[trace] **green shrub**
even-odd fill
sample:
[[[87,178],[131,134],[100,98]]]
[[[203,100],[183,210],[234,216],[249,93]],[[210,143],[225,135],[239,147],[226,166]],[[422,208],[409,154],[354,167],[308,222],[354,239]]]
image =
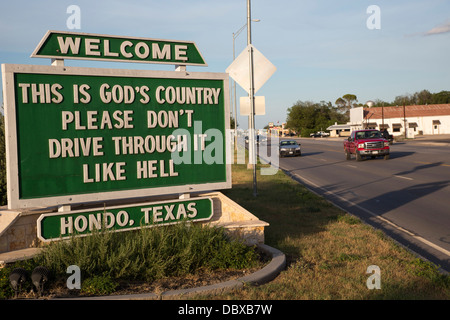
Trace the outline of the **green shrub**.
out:
[[[42,265],[49,269],[52,278],[58,281],[67,279],[67,266],[76,265],[80,268],[82,281],[81,293],[89,295],[109,295],[117,289],[119,280],[140,280],[148,282],[166,277],[194,274],[198,271],[205,271],[219,269],[241,269],[257,266],[260,261],[255,248],[246,246],[240,240],[230,239],[223,228],[207,227],[196,224],[181,223],[176,225],[147,228],[125,232],[98,231],[89,236],[83,237],[73,237],[69,240],[52,242],[48,246],[44,247],[41,253],[33,259],[12,264],[0,269],[0,299],[7,299],[14,296],[14,292],[10,286],[9,279],[10,272],[17,267],[21,267],[27,270],[29,276],[37,265]],[[29,278],[21,292],[30,292],[33,288]]]
[[[101,276],[96,276],[87,279],[83,281],[81,289],[81,293],[89,295],[108,295],[116,291],[117,286],[118,288],[118,283],[113,280],[109,275],[99,275]]]
[[[139,229],[135,231],[121,232],[98,231],[87,237],[74,237],[66,241],[53,242],[36,258],[39,264],[46,266],[56,274],[65,275],[67,267],[71,265],[77,265],[82,272],[82,278],[92,278],[100,275],[109,276],[113,279],[123,279],[151,281],[165,277],[174,276],[182,276],[203,269],[212,270],[220,268],[234,268],[238,269],[255,266],[259,261],[258,256],[254,248],[249,247],[237,240],[230,240],[222,228],[210,227],[202,227],[201,225],[180,223],[182,224]]]

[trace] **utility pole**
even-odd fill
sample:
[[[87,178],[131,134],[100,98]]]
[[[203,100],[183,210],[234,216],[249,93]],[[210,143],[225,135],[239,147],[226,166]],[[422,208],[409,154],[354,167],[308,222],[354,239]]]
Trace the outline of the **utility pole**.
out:
[[[403,107],[404,123],[405,139],[407,138],[407,129],[406,116],[405,105],[405,101],[403,101]]]

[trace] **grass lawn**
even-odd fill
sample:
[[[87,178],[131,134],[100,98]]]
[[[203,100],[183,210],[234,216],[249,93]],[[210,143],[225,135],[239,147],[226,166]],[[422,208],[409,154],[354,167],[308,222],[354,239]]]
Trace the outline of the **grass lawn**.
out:
[[[253,197],[252,170],[247,169],[247,164],[234,164],[232,168],[233,188],[222,192],[262,220],[271,224],[265,230],[265,243],[282,251],[287,256],[287,267],[278,277],[269,283],[256,287],[249,287],[215,296],[208,296],[207,299],[274,299],[290,300],[295,299],[342,299],[347,300],[378,299],[450,299],[450,278],[439,273],[436,266],[417,257],[385,236],[381,231],[375,230],[358,219],[344,212],[291,179],[280,170],[274,175],[260,175],[260,164],[258,164],[257,186],[258,196]],[[374,273],[367,273],[367,268],[372,265],[379,266],[381,289],[368,289],[367,281]]]

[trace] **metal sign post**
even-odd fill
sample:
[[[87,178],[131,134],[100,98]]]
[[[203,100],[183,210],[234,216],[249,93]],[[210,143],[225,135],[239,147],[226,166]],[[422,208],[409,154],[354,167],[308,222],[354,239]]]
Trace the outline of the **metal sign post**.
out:
[[[248,99],[250,108],[249,119],[249,165],[253,167],[253,193],[255,197],[257,195],[256,176],[256,157],[255,134],[255,94],[272,75],[276,71],[276,67],[259,52],[251,43],[251,9],[250,0],[247,0],[247,7],[248,45],[226,70],[227,73],[249,94]]]
[[[254,123],[255,119],[255,112],[254,89],[254,75],[253,52],[253,48],[251,45],[251,7],[250,0],[247,0],[247,26],[248,38],[249,60],[249,76],[250,80],[249,97],[250,108],[249,123],[249,162],[252,166],[253,174],[253,196],[257,197],[257,188],[256,165],[255,127]]]

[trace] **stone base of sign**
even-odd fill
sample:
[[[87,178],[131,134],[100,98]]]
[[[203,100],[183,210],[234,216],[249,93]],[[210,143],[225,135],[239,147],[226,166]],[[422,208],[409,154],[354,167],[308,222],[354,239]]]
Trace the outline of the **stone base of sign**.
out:
[[[219,192],[215,192],[217,193],[203,194],[200,196],[212,197],[214,209],[214,214],[211,220],[202,224],[214,225],[223,227],[228,231],[230,235],[240,238],[248,245],[260,244],[264,243],[264,228],[270,224],[259,219],[254,215],[221,193]]]
[[[31,248],[39,248],[42,244],[37,235],[37,220],[41,214],[54,212],[58,212],[58,208],[53,207],[51,208],[38,208],[22,210],[14,210],[0,209],[0,264],[10,262],[11,257],[16,260],[21,260],[16,257],[28,258],[30,254],[35,254],[38,250],[27,250]],[[213,217],[208,221],[196,222],[208,225],[224,227],[231,236],[241,238],[247,245],[264,244],[264,228],[270,224],[260,220],[254,215],[230,199],[220,192],[211,192],[209,193],[199,193],[179,196],[192,198],[199,197],[209,197],[213,200],[214,212]],[[131,203],[161,201],[179,199],[175,197],[165,196],[163,197],[154,197],[136,200],[137,199],[130,199],[126,201],[116,202],[109,202],[108,206]],[[90,205],[86,204],[76,206],[72,206],[72,210],[78,210],[99,207],[103,208],[103,204]]]

